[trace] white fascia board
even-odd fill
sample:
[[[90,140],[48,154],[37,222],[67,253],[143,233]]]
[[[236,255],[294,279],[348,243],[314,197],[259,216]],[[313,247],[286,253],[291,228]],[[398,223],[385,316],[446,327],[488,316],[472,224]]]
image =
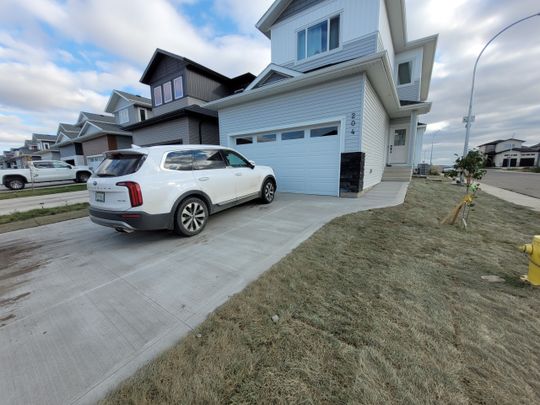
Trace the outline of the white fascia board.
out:
[[[405,8],[405,4],[404,0],[385,0],[389,22],[392,40],[397,53],[400,49],[404,47],[407,42],[406,12]]]
[[[257,23],[256,28],[260,30],[264,35],[271,39],[270,31],[271,27],[276,20],[279,16],[291,2],[293,0],[276,0],[270,7]]]
[[[291,77],[297,77],[303,75],[301,72],[288,68],[272,63],[271,63],[261,72],[251,84],[247,87],[245,91],[251,90],[256,86],[263,80],[272,72],[279,73]]]
[[[391,118],[408,117],[414,110],[423,115],[429,111],[432,103],[421,103],[402,107],[397,92],[387,51],[383,51],[369,56],[345,62],[289,79],[285,79],[270,85],[248,91],[208,103],[202,106],[215,111],[232,106],[239,105],[263,98],[293,91],[302,88],[316,85],[333,80],[356,74],[365,73],[376,91]]]
[[[76,138],[78,141],[80,137],[81,138],[82,138],[86,135],[84,135],[87,130],[89,126],[93,126],[95,128],[99,131],[103,131],[101,128],[94,124],[89,121],[86,121]]]
[[[112,104],[116,105],[118,97],[119,98],[120,97],[128,101],[125,97],[120,94],[115,90],[113,90],[110,96],[104,111],[109,113],[113,113],[114,111]]]

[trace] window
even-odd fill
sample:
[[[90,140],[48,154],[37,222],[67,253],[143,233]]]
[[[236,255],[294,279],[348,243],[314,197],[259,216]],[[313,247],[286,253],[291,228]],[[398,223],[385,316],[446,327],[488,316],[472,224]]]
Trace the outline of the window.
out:
[[[66,163],[58,161],[53,161],[55,162],[52,162],[54,168],[65,169],[71,169],[71,166]]]
[[[269,134],[265,135],[261,135],[257,136],[257,143],[261,143],[274,142],[276,141],[276,134]]]
[[[297,35],[297,60],[302,60],[340,47],[340,15],[337,15],[298,32]]]
[[[119,111],[119,123],[122,124],[129,122],[129,112],[127,108]]]
[[[327,127],[323,128],[311,129],[311,138],[324,137],[329,136],[333,136],[338,135],[338,128],[336,127]]]
[[[39,169],[50,169],[54,168],[53,163],[51,162],[44,162],[32,161],[34,168]]]
[[[172,101],[172,83],[169,81],[163,84],[163,95],[164,103],[167,103]]]
[[[184,96],[183,85],[183,77],[181,76],[173,80],[174,88],[174,97],[175,99],[179,99],[183,97]]]
[[[404,146],[406,143],[406,130],[404,129],[398,129],[400,130],[395,130],[394,137],[394,146]]]
[[[182,151],[180,152],[172,152],[167,155],[164,165],[164,168],[169,170],[186,171],[191,171],[193,167],[193,157],[191,151]]]
[[[235,152],[228,150],[224,150],[223,153],[227,162],[228,165],[234,168],[248,167],[252,167],[250,163],[245,159],[241,156]]]
[[[139,113],[140,121],[145,121],[147,119],[146,110],[144,109],[139,109]]]
[[[219,150],[197,150],[193,151],[193,170],[205,170],[222,169],[227,167]]]
[[[48,143],[43,143],[42,146],[43,144],[43,149],[45,150],[49,150],[50,148],[50,144]]]
[[[154,104],[155,106],[159,106],[163,104],[162,93],[162,91],[161,86],[158,86],[154,88]]]
[[[253,142],[253,138],[251,137],[239,137],[235,139],[236,143],[236,145],[241,145],[252,144]]]
[[[299,139],[303,139],[304,137],[304,131],[291,131],[293,132],[288,132],[282,133],[281,137],[282,141]]]
[[[106,153],[106,157],[96,171],[96,175],[99,177],[118,177],[128,175],[137,172],[144,162],[147,155],[139,154]]]
[[[411,77],[412,66],[412,62],[407,62],[403,63],[400,63],[398,67],[398,85],[401,85],[410,84],[412,80]]]

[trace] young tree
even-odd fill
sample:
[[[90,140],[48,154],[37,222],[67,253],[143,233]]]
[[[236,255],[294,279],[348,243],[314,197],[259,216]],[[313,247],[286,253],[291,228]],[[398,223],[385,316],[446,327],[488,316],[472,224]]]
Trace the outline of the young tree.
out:
[[[453,170],[448,175],[452,178],[461,178],[462,175],[466,182],[467,192],[474,180],[481,180],[486,173],[485,167],[486,163],[486,158],[484,154],[477,150],[472,150],[464,157],[458,157],[455,162]]]

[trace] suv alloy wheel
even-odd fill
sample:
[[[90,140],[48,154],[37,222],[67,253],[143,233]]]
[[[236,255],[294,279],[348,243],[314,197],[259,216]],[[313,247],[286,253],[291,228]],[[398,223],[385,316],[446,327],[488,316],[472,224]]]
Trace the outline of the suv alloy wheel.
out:
[[[275,196],[275,186],[273,181],[269,179],[267,179],[264,183],[262,188],[262,192],[261,195],[263,203],[268,204],[269,204],[274,200]]]
[[[206,203],[199,198],[195,197],[191,197],[181,203],[177,211],[175,221],[175,229],[177,233],[187,236],[194,236],[200,233],[205,227],[207,223],[209,214]]]

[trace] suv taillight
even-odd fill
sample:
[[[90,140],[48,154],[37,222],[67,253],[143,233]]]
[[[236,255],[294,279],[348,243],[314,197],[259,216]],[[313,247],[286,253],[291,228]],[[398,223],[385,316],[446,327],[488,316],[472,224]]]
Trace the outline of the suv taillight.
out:
[[[129,192],[130,202],[132,207],[137,207],[143,205],[143,201],[141,189],[139,184],[135,182],[120,182],[115,185],[120,186],[127,187]]]

